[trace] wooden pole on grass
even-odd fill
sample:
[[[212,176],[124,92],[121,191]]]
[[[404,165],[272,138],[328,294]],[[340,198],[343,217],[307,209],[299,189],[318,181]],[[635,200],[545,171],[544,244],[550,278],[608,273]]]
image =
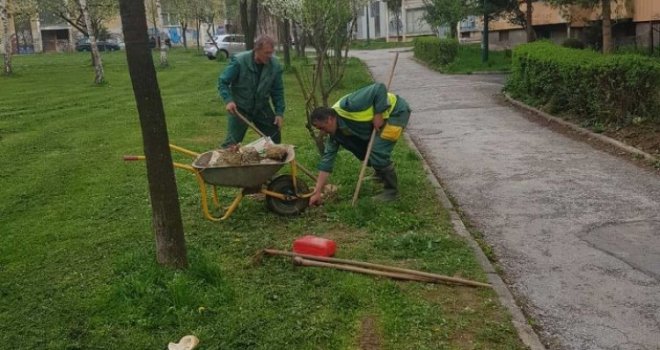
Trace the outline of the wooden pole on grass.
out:
[[[384,265],[358,261],[319,256],[298,253],[272,249],[264,249],[263,253],[270,255],[278,255],[304,259],[299,265],[336,268],[349,271],[385,276],[397,279],[404,279],[436,283],[439,281],[475,287],[482,287],[493,288],[490,284],[454,277],[447,276],[420,271]],[[309,260],[326,263],[322,265],[309,263]],[[356,266],[361,268],[359,270],[344,268],[350,266]],[[394,275],[370,272],[383,272],[394,273]],[[405,276],[413,276],[417,278],[408,278]]]

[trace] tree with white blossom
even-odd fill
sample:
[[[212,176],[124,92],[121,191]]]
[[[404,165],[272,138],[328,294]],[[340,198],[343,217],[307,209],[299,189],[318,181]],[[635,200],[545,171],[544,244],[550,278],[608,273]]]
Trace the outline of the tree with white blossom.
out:
[[[358,9],[369,1],[363,0],[263,0],[265,7],[276,17],[289,19],[305,33],[305,39],[315,48],[315,61],[311,68],[303,66],[295,70],[301,89],[306,101],[306,108],[308,117],[314,108],[321,106],[328,106],[330,93],[336,88],[343,78],[348,60],[348,52],[356,22]],[[320,150],[322,147],[322,135],[318,135],[308,120],[307,127],[310,133],[315,139]]]

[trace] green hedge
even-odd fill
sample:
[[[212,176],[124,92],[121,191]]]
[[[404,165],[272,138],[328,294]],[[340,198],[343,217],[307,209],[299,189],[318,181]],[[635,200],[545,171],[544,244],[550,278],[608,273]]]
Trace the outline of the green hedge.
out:
[[[607,123],[627,124],[635,117],[660,120],[660,62],[649,58],[632,55],[605,55],[589,50],[580,50],[561,47],[546,41],[542,41],[518,46],[513,52],[512,71],[505,89],[512,95],[554,112],[569,112],[585,119]]]
[[[458,53],[459,44],[457,40],[451,39],[440,39],[436,37],[419,37],[414,39],[414,53],[415,57],[425,62],[432,64],[446,65],[454,61]]]

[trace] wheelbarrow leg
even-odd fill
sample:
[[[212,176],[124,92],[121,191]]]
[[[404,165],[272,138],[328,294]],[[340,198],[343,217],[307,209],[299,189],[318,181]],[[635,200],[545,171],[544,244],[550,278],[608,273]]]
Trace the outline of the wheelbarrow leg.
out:
[[[235,211],[243,197],[243,191],[239,192],[239,193],[234,200],[223,216],[219,218],[212,215],[209,211],[207,192],[206,188],[206,184],[201,176],[198,171],[195,171],[196,178],[198,182],[200,188],[201,198],[201,202],[203,213],[205,218],[211,221],[222,221],[226,219]],[[216,186],[213,186],[213,199],[214,203],[219,207],[219,203]]]
[[[243,197],[243,191],[240,191],[230,206],[226,211],[224,215],[220,220],[224,220],[226,219],[235,211]]]

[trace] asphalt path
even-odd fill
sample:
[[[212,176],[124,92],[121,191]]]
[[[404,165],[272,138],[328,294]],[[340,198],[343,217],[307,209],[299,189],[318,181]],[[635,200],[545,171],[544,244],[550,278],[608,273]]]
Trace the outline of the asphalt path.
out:
[[[469,221],[492,247],[509,288],[537,328],[538,334],[549,349],[660,349],[660,177],[648,170],[529,120],[521,112],[505,103],[499,95],[504,79],[499,75],[445,75],[432,71],[413,60],[411,52],[401,52],[390,89],[410,102],[413,111],[407,131],[440,181]],[[394,56],[391,50],[351,51],[353,55],[365,61],[377,81],[387,82]]]

